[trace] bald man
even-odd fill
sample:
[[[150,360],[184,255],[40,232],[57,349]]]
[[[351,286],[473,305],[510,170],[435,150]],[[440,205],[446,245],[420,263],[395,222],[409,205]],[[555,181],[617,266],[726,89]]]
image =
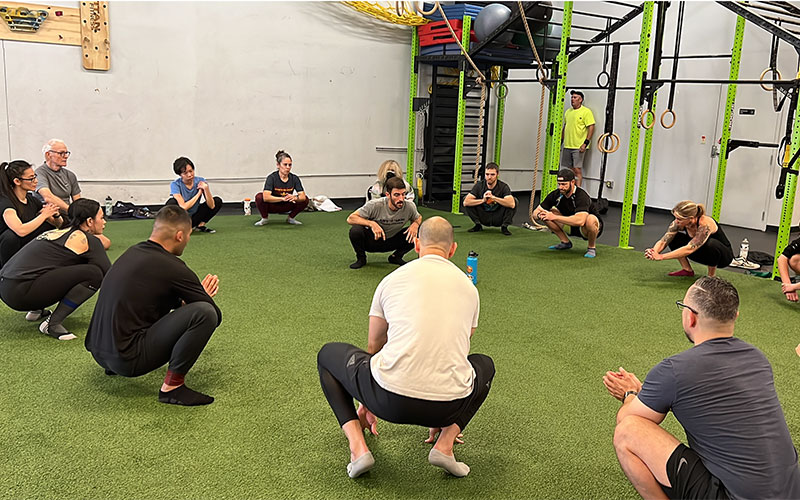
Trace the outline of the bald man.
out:
[[[179,258],[189,241],[192,230],[191,218],[185,210],[176,205],[167,205],[157,213],[150,238],[130,248],[117,259],[105,277],[87,333],[85,345],[99,365],[110,375],[117,374],[128,377],[136,377],[150,372],[168,363],[168,369],[159,394],[159,402],[189,406],[210,404],[214,398],[188,388],[184,383],[185,376],[197,360],[215,330],[221,322],[221,313],[213,299],[218,290],[218,277],[210,274],[201,281]]]
[[[382,280],[374,295],[370,312],[367,351],[342,343],[327,343],[318,354],[318,370],[323,391],[349,442],[350,456],[347,473],[353,479],[374,466],[374,459],[366,444],[363,431],[366,427],[377,436],[377,419],[381,418],[394,423],[419,425],[431,428],[427,443],[434,443],[435,434],[439,436],[429,454],[429,462],[457,477],[466,476],[470,470],[466,464],[454,460],[453,444],[487,397],[495,371],[491,357],[479,354],[469,354],[471,337],[478,323],[479,307],[478,292],[464,272],[449,261],[456,251],[452,226],[442,217],[432,217],[421,224],[414,247],[420,258],[398,269]],[[353,404],[354,398],[361,403],[357,411]]]

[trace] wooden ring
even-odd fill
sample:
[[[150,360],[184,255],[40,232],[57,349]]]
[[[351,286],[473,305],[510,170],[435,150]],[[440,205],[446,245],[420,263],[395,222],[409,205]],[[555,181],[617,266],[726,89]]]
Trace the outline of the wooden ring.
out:
[[[646,129],[652,129],[654,125],[656,120],[655,115],[653,111],[649,109],[646,109],[642,114],[640,118],[640,122],[642,126]],[[649,115],[653,116],[652,117],[652,122],[651,120],[649,127],[646,122],[646,117]]]
[[[666,109],[662,114],[660,118],[660,122],[663,128],[668,129],[672,128],[675,124],[676,122],[676,116],[675,112],[671,109]],[[665,116],[669,113],[672,117],[672,122],[667,126],[664,121]]]
[[[439,1],[434,1],[432,9],[429,11],[425,11],[423,5],[420,5],[420,2],[414,1],[413,4],[417,13],[418,13],[424,16],[429,16],[436,12],[439,5]]]
[[[768,72],[772,72],[773,76],[777,76],[778,81],[782,79],[780,71],[776,68],[767,67],[761,74],[759,80],[763,82],[764,78]],[[773,91],[774,87],[772,86],[768,86],[761,82],[760,87],[766,91]]]

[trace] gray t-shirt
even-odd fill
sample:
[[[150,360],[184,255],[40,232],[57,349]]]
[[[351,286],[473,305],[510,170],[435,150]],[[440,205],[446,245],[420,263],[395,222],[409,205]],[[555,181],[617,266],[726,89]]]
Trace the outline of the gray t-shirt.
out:
[[[81,194],[80,187],[77,178],[75,174],[66,168],[62,168],[57,172],[52,170],[45,163],[36,169],[35,172],[38,181],[37,192],[43,188],[48,188],[57,197],[61,199],[69,205],[73,196]]]
[[[410,201],[405,201],[403,207],[396,211],[392,211],[389,207],[389,197],[384,197],[379,199],[369,201],[357,211],[358,215],[366,219],[377,222],[383,230],[387,239],[391,238],[401,231],[406,222],[415,220],[420,216],[414,203]]]
[[[772,368],[763,353],[755,347],[735,337],[710,340],[662,361],[649,372],[637,398],[653,411],[666,414],[670,409],[686,431],[688,444],[701,458],[707,469],[723,483],[732,498],[800,498],[800,472],[797,455],[774,386]]]

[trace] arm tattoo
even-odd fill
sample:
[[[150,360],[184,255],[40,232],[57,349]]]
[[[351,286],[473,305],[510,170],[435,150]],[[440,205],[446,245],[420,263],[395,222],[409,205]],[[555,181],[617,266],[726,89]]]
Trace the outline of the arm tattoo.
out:
[[[699,225],[696,233],[688,245],[690,249],[695,250],[699,248],[706,243],[711,234],[710,229],[707,225]]]
[[[669,244],[673,239],[678,232],[677,222],[673,221],[668,228],[666,233],[662,237],[660,241],[664,242],[665,246]]]

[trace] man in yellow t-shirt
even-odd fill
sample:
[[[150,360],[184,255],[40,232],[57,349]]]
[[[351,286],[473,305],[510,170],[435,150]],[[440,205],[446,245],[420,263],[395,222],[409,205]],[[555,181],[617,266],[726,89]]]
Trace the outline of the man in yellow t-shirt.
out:
[[[565,114],[563,133],[563,144],[561,158],[561,168],[568,168],[574,171],[576,178],[576,185],[580,187],[582,182],[582,169],[585,152],[591,141],[595,126],[595,120],[590,109],[583,106],[584,95],[581,91],[573,90],[570,92],[572,108],[567,110]]]

